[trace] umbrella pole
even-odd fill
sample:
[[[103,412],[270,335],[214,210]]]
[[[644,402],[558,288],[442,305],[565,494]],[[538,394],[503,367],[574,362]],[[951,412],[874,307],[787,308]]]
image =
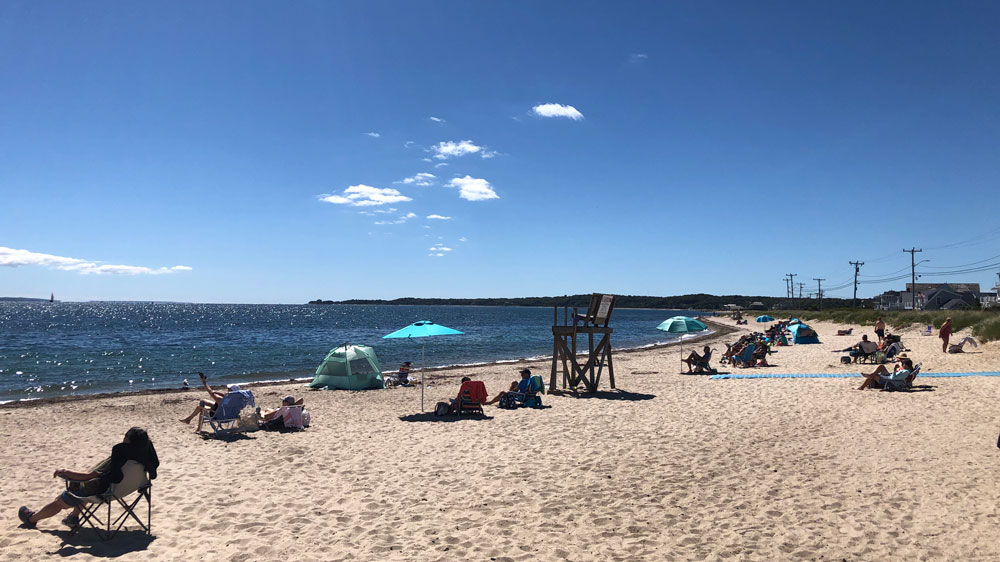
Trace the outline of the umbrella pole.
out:
[[[425,360],[425,339],[423,336],[421,339],[422,344],[421,371],[421,413],[425,412],[424,411],[424,389],[425,385],[424,382]]]

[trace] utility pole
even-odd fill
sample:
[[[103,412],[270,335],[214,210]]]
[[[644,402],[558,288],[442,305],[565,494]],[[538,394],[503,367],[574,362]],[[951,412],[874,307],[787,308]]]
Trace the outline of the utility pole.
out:
[[[826,279],[824,278],[814,278],[814,280],[816,280],[818,284],[818,289],[817,293],[819,301],[819,309],[821,312],[822,308],[822,296],[821,281]]]
[[[916,312],[915,299],[916,290],[915,281],[915,260],[914,256],[916,252],[917,253],[922,252],[922,248],[918,250],[912,247],[911,246],[911,250],[907,250],[903,249],[903,253],[911,253],[911,302],[912,310]]]
[[[852,308],[856,308],[858,278],[859,270],[860,266],[864,265],[864,262],[849,262],[849,264],[853,265],[855,269],[854,278],[854,291],[852,304]]]
[[[799,293],[798,298],[801,299],[802,299],[802,291],[804,284],[805,283],[800,282],[798,283],[797,284],[799,289]]]
[[[790,292],[789,294],[790,298],[794,298],[794,277],[798,274],[790,273],[789,272],[788,276],[790,280]]]
[[[786,297],[787,297],[789,289],[789,279],[786,274],[786,276],[782,278],[786,285]]]

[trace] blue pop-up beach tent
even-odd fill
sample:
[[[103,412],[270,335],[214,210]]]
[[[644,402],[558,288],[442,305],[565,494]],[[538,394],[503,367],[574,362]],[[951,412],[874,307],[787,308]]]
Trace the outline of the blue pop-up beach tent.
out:
[[[772,322],[776,319],[768,315],[762,315],[757,317],[756,318],[756,322],[761,323],[768,322]]]
[[[820,343],[816,332],[806,324],[798,323],[788,327],[793,336],[793,344],[816,344]]]

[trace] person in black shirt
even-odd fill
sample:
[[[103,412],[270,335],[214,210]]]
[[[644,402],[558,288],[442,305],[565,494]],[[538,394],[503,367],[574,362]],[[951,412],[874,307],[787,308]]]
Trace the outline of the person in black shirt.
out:
[[[82,502],[80,498],[105,493],[113,483],[118,483],[125,477],[121,468],[131,459],[143,465],[151,480],[156,478],[159,461],[154,447],[145,430],[138,427],[132,427],[126,434],[122,442],[114,446],[110,456],[89,472],[77,472],[64,469],[57,469],[53,476],[62,478],[71,482],[71,486],[54,500],[36,512],[24,506],[20,506],[18,517],[26,528],[34,528],[38,521],[54,516],[60,511],[72,508],[74,512],[62,520],[69,527],[76,527]]]

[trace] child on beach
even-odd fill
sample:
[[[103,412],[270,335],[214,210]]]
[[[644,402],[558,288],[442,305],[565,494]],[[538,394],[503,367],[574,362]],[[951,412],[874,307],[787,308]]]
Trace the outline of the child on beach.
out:
[[[124,477],[122,469],[126,462],[132,460],[142,464],[151,479],[156,478],[159,461],[154,447],[145,430],[138,427],[132,427],[125,435],[123,441],[112,448],[111,455],[89,472],[77,472],[64,469],[59,469],[54,472],[53,477],[59,477],[72,483],[71,487],[36,512],[31,510],[26,506],[21,506],[17,515],[26,528],[34,528],[39,521],[54,516],[60,511],[73,508],[73,512],[61,521],[68,527],[75,528],[79,522],[79,515],[83,501],[81,498],[101,494],[107,491],[111,484],[121,482]]]

